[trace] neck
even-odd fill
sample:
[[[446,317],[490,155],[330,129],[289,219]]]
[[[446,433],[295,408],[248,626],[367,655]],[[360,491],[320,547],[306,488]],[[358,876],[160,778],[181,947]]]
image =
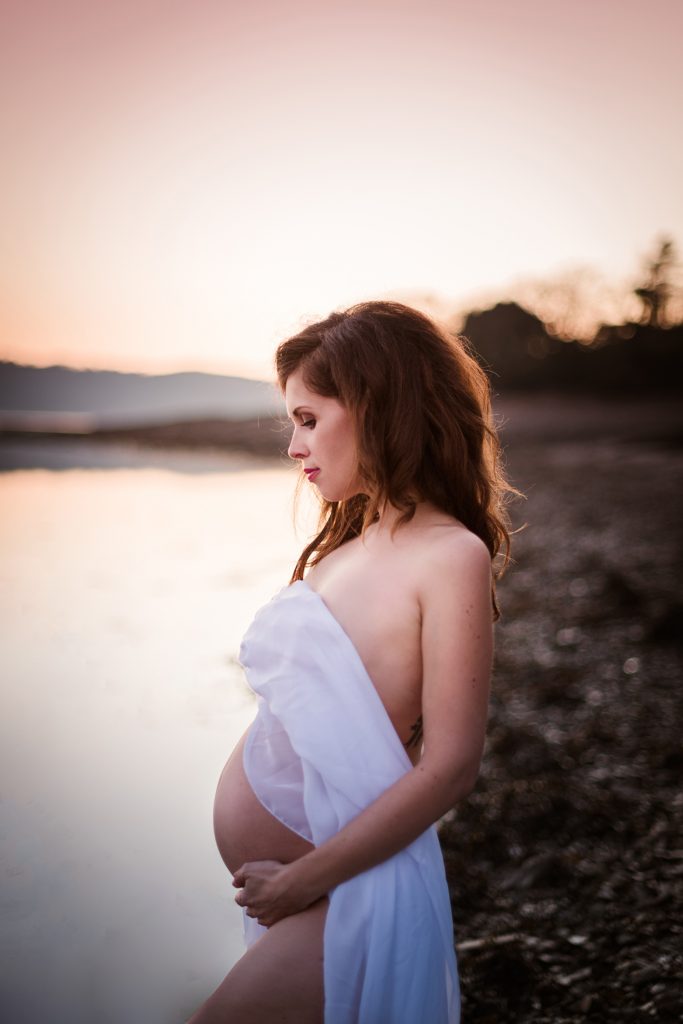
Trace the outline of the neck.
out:
[[[404,513],[399,509],[387,501],[380,508],[379,517],[378,521],[374,524],[378,532],[389,532],[395,525],[399,518]],[[416,502],[415,512],[412,521],[419,521],[427,513],[433,510],[429,502],[417,500]]]

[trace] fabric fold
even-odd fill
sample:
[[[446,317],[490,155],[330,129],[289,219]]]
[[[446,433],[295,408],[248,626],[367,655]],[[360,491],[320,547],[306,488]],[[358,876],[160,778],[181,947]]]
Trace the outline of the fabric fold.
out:
[[[354,645],[318,593],[302,579],[283,588],[256,615],[243,640],[239,657],[249,684],[259,698],[258,712],[244,747],[244,768],[248,781],[261,803],[282,823],[316,845],[321,845],[413,767]],[[456,1024],[459,1020],[459,990],[449,895],[436,830],[433,826],[402,851],[373,868],[345,882],[330,893],[324,936],[325,1024],[411,1024],[423,1020],[436,1024]],[[249,945],[265,930],[245,916],[245,938]]]

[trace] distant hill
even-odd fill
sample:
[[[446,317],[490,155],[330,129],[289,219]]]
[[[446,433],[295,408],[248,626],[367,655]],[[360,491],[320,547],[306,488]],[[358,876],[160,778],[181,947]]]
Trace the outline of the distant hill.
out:
[[[197,421],[234,421],[283,417],[285,404],[274,386],[266,382],[225,375],[196,372],[150,375],[111,371],[77,370],[62,366],[42,368],[0,361],[0,429],[15,430],[78,432],[153,427]],[[494,390],[504,395],[513,392],[547,392],[588,396],[623,397],[680,394],[683,377],[683,323],[664,328],[632,323],[602,326],[590,346],[554,337],[539,318],[512,301],[469,313],[460,331],[492,378]]]
[[[59,430],[84,430],[166,423],[170,421],[218,418],[235,420],[281,414],[285,406],[273,385],[241,377],[195,372],[149,375],[111,371],[77,370],[62,366],[42,368],[0,361],[0,426],[7,428]]]

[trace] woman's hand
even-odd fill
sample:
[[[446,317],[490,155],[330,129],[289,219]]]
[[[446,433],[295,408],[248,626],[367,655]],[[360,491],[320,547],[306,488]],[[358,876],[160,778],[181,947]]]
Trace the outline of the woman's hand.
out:
[[[291,870],[291,866],[277,861],[257,861],[244,863],[235,873],[232,885],[240,889],[234,900],[246,910],[247,916],[257,919],[259,924],[269,927],[281,919],[301,911],[315,901],[317,897],[307,891]]]

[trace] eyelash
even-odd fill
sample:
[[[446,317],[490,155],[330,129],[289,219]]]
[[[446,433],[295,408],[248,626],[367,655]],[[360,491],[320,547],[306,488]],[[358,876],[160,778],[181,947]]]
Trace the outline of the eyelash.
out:
[[[316,422],[314,418],[313,418],[306,420],[302,420],[301,425],[301,426],[306,427],[310,426],[311,424],[315,425]]]

